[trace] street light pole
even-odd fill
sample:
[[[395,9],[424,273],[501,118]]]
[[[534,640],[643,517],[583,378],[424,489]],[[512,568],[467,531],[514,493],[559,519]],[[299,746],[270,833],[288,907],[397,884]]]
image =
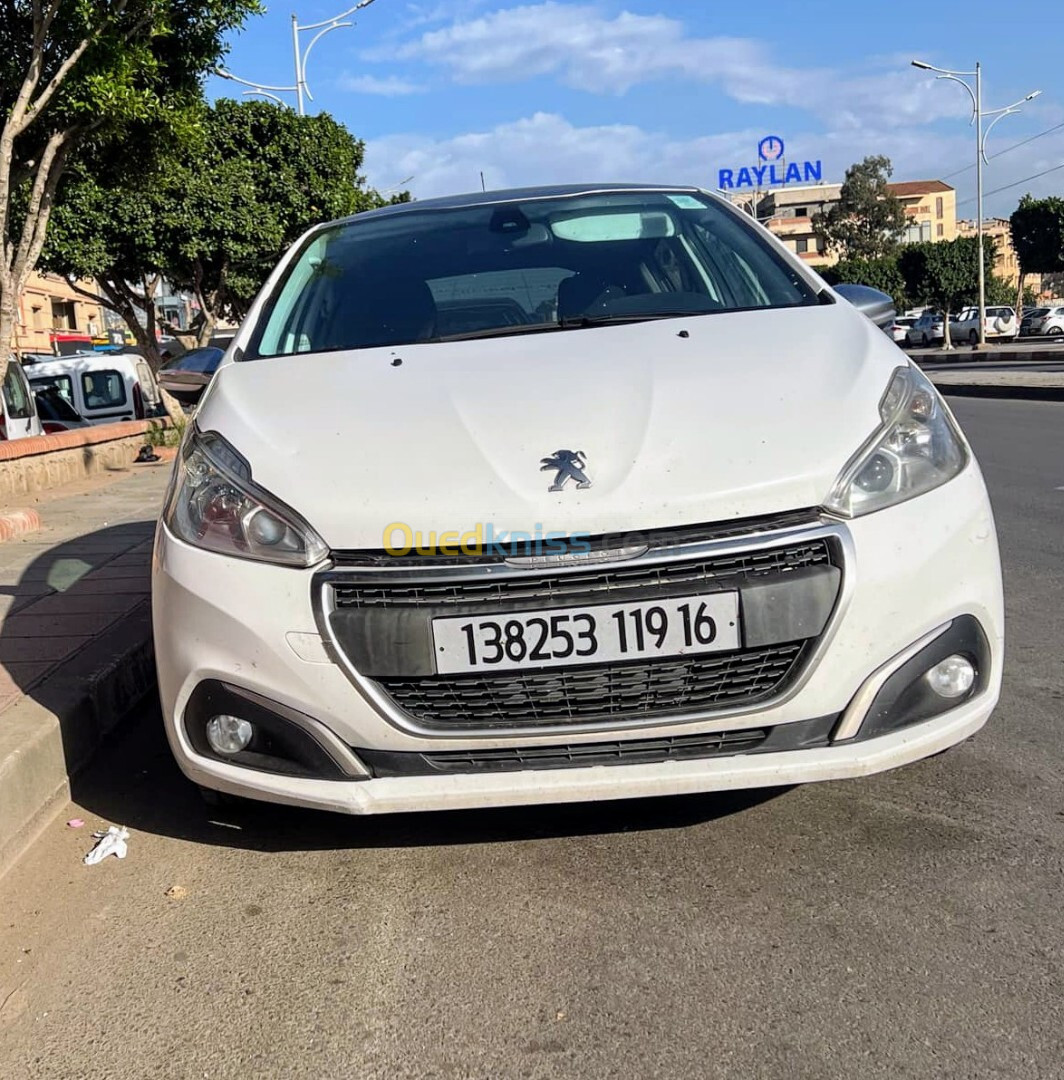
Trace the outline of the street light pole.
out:
[[[304,116],[303,77],[299,36],[299,27],[296,14],[291,15],[293,51],[295,68],[295,89],[297,101],[297,112],[299,116]]]
[[[922,61],[912,60],[911,65],[919,69],[937,72],[937,78],[958,82],[967,90],[972,100],[973,114],[970,123],[974,123],[976,131],[977,211],[977,236],[979,319],[978,339],[980,347],[985,347],[985,277],[984,254],[983,199],[983,165],[988,162],[986,155],[986,140],[993,126],[1005,116],[1020,111],[1020,107],[1040,95],[1042,90],[1035,90],[1016,102],[1001,108],[984,112],[982,107],[981,64],[977,60],[974,71],[953,71],[936,67]],[[983,132],[983,116],[995,117]],[[965,81],[965,77],[974,77],[974,88]]]
[[[984,253],[983,204],[983,145],[982,122],[981,63],[977,61],[975,67],[975,120],[977,140],[977,236],[978,282],[979,309],[978,316],[978,344],[981,349],[986,347],[985,330],[985,276]]]
[[[295,85],[290,87],[275,87],[244,80],[220,68],[215,68],[215,73],[221,77],[251,87],[243,94],[267,97],[284,104],[272,91],[296,94],[296,113],[301,116],[305,115],[305,100],[314,100],[306,80],[306,66],[311,51],[316,43],[328,33],[341,28],[351,28],[355,23],[345,20],[358,11],[370,6],[376,0],[361,0],[357,4],[333,17],[313,24],[300,25],[295,14],[291,15]],[[317,31],[304,50],[301,47],[300,34],[306,31]]]

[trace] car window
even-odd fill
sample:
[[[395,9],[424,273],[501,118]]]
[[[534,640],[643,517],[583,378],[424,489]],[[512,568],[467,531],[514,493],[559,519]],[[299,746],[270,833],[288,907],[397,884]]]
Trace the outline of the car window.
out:
[[[68,403],[73,404],[73,385],[71,377],[67,375],[46,375],[30,379],[33,390],[45,387],[54,387],[57,391]]]
[[[34,394],[38,408],[38,412],[42,419],[69,422],[81,422],[83,418],[55,386],[41,386],[35,388]]]
[[[12,361],[8,366],[3,385],[3,391],[7,414],[12,419],[29,419],[33,414],[33,406],[28,386],[20,365],[16,361]]]
[[[82,388],[86,407],[91,409],[114,408],[123,406],[127,399],[125,382],[121,374],[116,369],[82,373]]]
[[[249,344],[246,358],[406,344],[489,333],[503,334],[677,315],[818,304],[815,291],[751,224],[707,196],[649,191],[629,191],[400,212],[330,225],[307,240],[272,294]]]
[[[209,346],[191,350],[165,363],[159,370],[170,372],[178,371],[205,374],[213,374],[219,365],[224,355],[224,350]]]

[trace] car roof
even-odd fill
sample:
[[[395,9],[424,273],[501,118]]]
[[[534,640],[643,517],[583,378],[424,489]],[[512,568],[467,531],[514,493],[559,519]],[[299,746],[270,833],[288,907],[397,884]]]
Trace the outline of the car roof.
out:
[[[629,183],[591,183],[587,184],[552,185],[467,193],[391,205],[340,219],[344,223],[352,221],[393,216],[412,212],[449,210],[541,199],[559,199],[594,194],[622,194],[628,192],[641,192],[671,194],[706,194],[701,188],[689,185],[664,185]]]
[[[48,361],[35,363],[25,369],[28,379],[55,374],[61,374],[86,370],[114,370],[125,368],[127,364],[135,370],[136,364],[143,361],[143,357],[135,353],[99,353],[78,353]]]

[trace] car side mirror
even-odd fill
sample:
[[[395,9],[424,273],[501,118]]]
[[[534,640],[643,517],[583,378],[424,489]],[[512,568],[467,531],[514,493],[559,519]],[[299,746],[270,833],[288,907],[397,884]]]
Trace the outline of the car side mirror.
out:
[[[840,284],[833,287],[835,292],[848,301],[876,325],[885,331],[889,331],[896,314],[893,298],[887,294],[868,286],[855,284]]]

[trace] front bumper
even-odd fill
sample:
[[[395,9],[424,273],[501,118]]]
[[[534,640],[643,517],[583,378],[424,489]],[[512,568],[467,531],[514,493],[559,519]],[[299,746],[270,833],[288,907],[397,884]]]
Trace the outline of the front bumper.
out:
[[[548,747],[559,742],[558,731],[450,733],[420,731],[402,727],[353,683],[322,640],[312,603],[314,574],[221,557],[191,548],[159,528],[154,565],[154,614],[159,683],[168,738],[181,768],[194,782],[238,795],[354,813],[577,801],[718,790],[860,776],[931,755],[967,737],[985,722],[998,698],[1002,657],[1001,579],[994,526],[981,477],[974,463],[950,485],[901,505],[842,525],[849,549],[843,592],[824,643],[793,692],[748,710],[718,712],[572,731],[571,744],[676,737],[798,724],[814,717],[843,717],[873,675],[900,665],[913,645],[959,617],[972,616],[988,639],[989,663],[978,695],[935,717],[868,740],[848,738],[810,748],[645,763],[426,775],[372,775],[372,769],[351,769],[362,778],[314,779],[245,768],[198,753],[185,732],[183,716],[195,689],[211,679],[241,688],[309,718],[335,746],[399,754],[430,754],[443,750],[489,751],[513,746]]]

